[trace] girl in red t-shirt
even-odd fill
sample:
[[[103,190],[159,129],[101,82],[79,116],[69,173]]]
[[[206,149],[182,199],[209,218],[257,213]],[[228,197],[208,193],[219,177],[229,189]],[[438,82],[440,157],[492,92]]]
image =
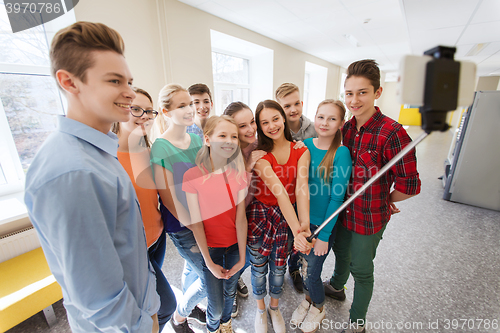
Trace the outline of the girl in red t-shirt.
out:
[[[266,275],[271,270],[269,277],[269,291],[271,298],[268,310],[275,332],[281,333],[286,331],[285,322],[278,307],[282,289],[286,267],[286,258],[291,248],[292,238],[296,238],[296,246],[298,250],[305,251],[311,250],[304,237],[310,235],[309,226],[309,213],[308,170],[310,159],[308,148],[295,149],[284,111],[277,102],[270,100],[260,102],[256,109],[256,119],[258,135],[258,148],[268,153],[255,164],[254,171],[259,178],[256,185],[255,198],[247,209],[248,225],[248,248],[252,265],[252,284],[254,296],[257,300],[257,310],[255,322],[255,332],[267,332],[267,317],[265,313]]]
[[[214,116],[209,118],[204,128],[204,136],[205,144],[198,154],[196,160],[196,166],[188,170],[184,175],[183,185],[191,217],[192,229],[204,260],[203,267],[208,300],[207,313],[207,331],[216,333],[220,327],[222,332],[232,332],[231,313],[240,271],[245,263],[247,220],[245,214],[245,202],[247,179],[243,158],[239,148],[238,135],[238,129],[233,119],[228,116]]]

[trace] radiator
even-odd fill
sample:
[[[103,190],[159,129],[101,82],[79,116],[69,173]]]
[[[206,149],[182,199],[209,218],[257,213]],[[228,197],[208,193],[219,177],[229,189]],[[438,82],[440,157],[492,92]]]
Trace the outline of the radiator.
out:
[[[6,261],[17,256],[35,249],[41,246],[41,245],[35,230],[32,226],[0,237],[0,262]]]

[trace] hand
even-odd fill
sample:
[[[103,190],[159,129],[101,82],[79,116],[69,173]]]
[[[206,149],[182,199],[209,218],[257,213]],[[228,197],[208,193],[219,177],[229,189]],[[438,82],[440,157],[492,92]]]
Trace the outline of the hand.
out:
[[[227,279],[229,278],[228,274],[229,270],[226,269],[221,266],[211,262],[209,265],[207,262],[207,266],[213,275],[218,279]]]
[[[391,215],[394,214],[399,213],[400,211],[393,202],[389,201],[390,211],[391,211]]]
[[[227,273],[228,277],[229,278],[241,271],[245,263],[245,261],[240,259]]]
[[[310,251],[316,242],[316,239],[313,239],[310,244],[307,240],[307,239],[311,234],[309,226],[309,223],[305,223],[298,229],[299,233],[295,236],[294,243],[294,247],[299,251],[303,253],[308,254],[310,253]]]
[[[155,314],[151,317],[153,320],[153,322],[152,333],[159,333],[159,325],[157,313]]]
[[[252,171],[254,167],[256,162],[268,153],[262,150],[253,150],[251,154],[247,163],[247,171],[250,172]]]
[[[295,149],[299,149],[304,147],[305,146],[304,142],[300,141],[301,140],[297,141],[295,140],[293,141],[295,144],[293,148]]]
[[[314,247],[314,254],[317,256],[323,256],[327,254],[329,250],[328,242],[323,241],[318,239],[315,244]]]

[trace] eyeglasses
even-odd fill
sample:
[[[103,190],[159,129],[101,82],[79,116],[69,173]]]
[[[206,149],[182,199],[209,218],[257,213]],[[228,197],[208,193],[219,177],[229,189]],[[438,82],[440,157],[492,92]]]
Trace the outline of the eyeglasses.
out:
[[[149,119],[153,119],[158,115],[158,111],[154,110],[145,110],[138,106],[131,106],[130,108],[130,112],[132,116],[137,117],[142,117],[145,112],[148,117]]]

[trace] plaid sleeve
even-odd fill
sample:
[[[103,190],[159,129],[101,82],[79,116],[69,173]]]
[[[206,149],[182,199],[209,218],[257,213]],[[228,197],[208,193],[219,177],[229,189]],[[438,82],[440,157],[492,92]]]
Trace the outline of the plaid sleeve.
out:
[[[390,172],[394,174],[394,189],[408,195],[415,195],[420,193],[421,183],[417,169],[416,153],[414,148],[405,155],[401,160],[392,167]],[[387,142],[384,152],[384,158],[388,161],[390,160],[412,141],[406,131],[402,127],[397,131],[395,132]]]

